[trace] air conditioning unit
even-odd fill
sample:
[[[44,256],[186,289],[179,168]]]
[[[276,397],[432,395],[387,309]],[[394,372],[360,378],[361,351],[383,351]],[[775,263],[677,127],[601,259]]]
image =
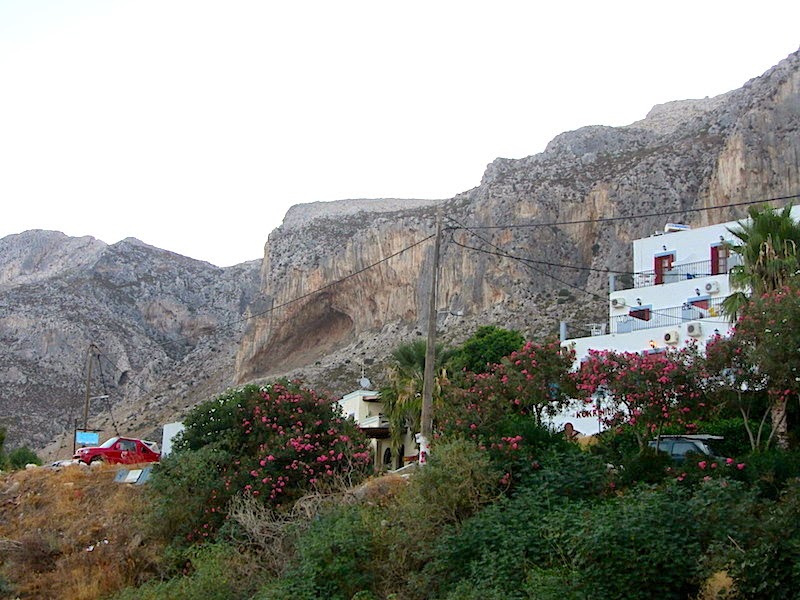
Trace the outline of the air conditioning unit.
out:
[[[677,344],[679,341],[679,332],[676,330],[671,330],[664,333],[663,339],[666,344]]]
[[[622,308],[626,306],[626,302],[624,298],[620,297],[619,297],[611,299],[611,304],[613,308]]]
[[[710,281],[712,282],[707,282],[704,287],[706,293],[710,294],[714,294],[719,293],[720,288],[718,283],[714,281]]]
[[[701,323],[697,322],[689,322],[686,327],[687,334],[692,337],[702,337],[702,330]]]

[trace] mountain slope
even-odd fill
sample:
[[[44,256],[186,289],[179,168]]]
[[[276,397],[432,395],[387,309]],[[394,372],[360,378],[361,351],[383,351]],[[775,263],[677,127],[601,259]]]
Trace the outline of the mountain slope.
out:
[[[519,329],[532,338],[557,332],[559,320],[567,319],[580,326],[607,317],[605,298],[608,271],[630,270],[630,241],[662,229],[667,220],[699,225],[739,217],[744,210],[699,210],[731,203],[800,193],[800,54],[795,53],[760,77],[747,82],[742,88],[714,98],[673,102],[655,107],[644,119],[625,127],[591,126],[557,136],[541,154],[517,160],[499,158],[489,165],[479,186],[444,202],[414,203],[404,210],[397,202],[377,201],[367,210],[356,211],[353,201],[294,207],[283,224],[269,236],[263,268],[261,308],[279,307],[249,322],[237,360],[237,379],[243,381],[289,371],[326,382],[338,391],[357,381],[358,363],[382,359],[399,341],[423,333],[433,243],[413,245],[433,233],[435,209],[441,206],[451,229],[445,233],[439,291],[440,326],[443,339],[459,339],[481,324],[492,323]],[[574,225],[527,227],[532,224],[575,221]],[[525,261],[502,258],[502,253],[520,257]],[[594,221],[600,217],[618,219],[603,223]],[[386,258],[411,246],[395,258]]]
[[[217,391],[230,385],[233,353],[242,328],[241,316],[255,290],[258,262],[222,269],[155,248],[129,238],[111,246],[90,238],[70,238],[57,232],[33,231],[0,240],[0,341],[0,362],[5,366],[0,373],[0,424],[9,430],[9,444],[45,445],[57,432],[68,431],[82,414],[86,388],[87,351],[92,342],[98,346],[102,359],[92,359],[93,375],[88,387],[90,396],[110,395],[109,401],[97,400],[91,408],[94,426],[112,428],[112,415],[116,410],[119,421],[129,415],[141,417],[144,402],[157,405],[160,387],[175,386],[175,380],[202,379]],[[136,423],[135,418],[126,424],[127,430]],[[150,416],[150,429],[157,425]],[[194,372],[205,362],[201,373]]]

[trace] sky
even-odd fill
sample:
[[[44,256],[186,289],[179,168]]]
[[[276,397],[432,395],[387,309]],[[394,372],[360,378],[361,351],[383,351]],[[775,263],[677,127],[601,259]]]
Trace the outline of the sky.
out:
[[[497,157],[520,158],[541,152],[556,134],[588,125],[625,125],[641,119],[656,103],[716,95],[742,86],[800,48],[800,1],[569,1],[371,1],[37,0],[0,0],[0,237],[33,229],[58,230],[72,236],[90,235],[111,244],[130,236],[152,245],[224,267],[262,257],[265,240],[293,204],[351,198],[447,198],[477,186],[487,165]]]

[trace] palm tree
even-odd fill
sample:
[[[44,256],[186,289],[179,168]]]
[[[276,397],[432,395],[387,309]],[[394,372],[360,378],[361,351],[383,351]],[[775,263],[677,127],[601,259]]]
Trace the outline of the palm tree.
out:
[[[406,429],[418,432],[420,425],[425,359],[427,345],[424,340],[417,340],[413,342],[400,345],[391,353],[388,378],[389,385],[380,389],[385,415],[389,421],[393,443],[397,447]],[[453,350],[446,350],[437,343],[436,349],[435,371],[437,375],[434,381],[434,402],[441,398],[441,386],[446,380],[447,373],[444,366],[453,355]]]
[[[743,309],[750,301],[748,293],[758,296],[778,290],[787,285],[800,271],[798,252],[800,248],[800,226],[791,217],[792,204],[778,211],[769,207],[750,207],[748,220],[738,222],[738,226],[728,230],[740,240],[730,248],[741,257],[741,264],[730,268],[729,279],[732,292],[723,302],[722,309],[732,323],[736,322]],[[788,431],[786,413],[786,397],[774,400],[770,410],[773,431],[778,447],[788,449]]]
[[[800,226],[791,217],[792,204],[783,208],[780,212],[768,207],[749,207],[749,220],[738,222],[737,226],[728,230],[738,239],[738,243],[730,244],[730,249],[741,257],[742,263],[731,268],[729,274],[729,280],[732,292],[723,302],[722,309],[732,323],[736,322],[749,298],[748,292],[760,295],[782,288],[800,269],[798,254],[800,247]]]

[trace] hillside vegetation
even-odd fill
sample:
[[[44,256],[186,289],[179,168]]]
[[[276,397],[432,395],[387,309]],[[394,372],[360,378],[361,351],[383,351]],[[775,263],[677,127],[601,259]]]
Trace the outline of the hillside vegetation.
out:
[[[333,600],[638,599],[793,598],[800,579],[800,452],[793,449],[799,412],[796,403],[787,404],[785,365],[793,356],[763,358],[763,341],[751,337],[746,318],[785,319],[786,332],[800,331],[797,291],[782,289],[751,302],[734,337],[711,344],[707,357],[691,348],[657,354],[597,353],[572,372],[573,353],[554,342],[520,344],[520,338],[495,328],[483,329],[450,355],[452,364],[472,365],[475,370],[439,371],[435,396],[436,432],[430,464],[405,476],[373,473],[364,435],[334,409],[333,403],[296,381],[235,388],[193,409],[173,454],[163,460],[144,487],[113,483],[113,467],[20,470],[0,481],[0,589],[7,598],[298,600],[324,598]],[[610,392],[602,417],[609,428],[591,444],[579,444],[546,427],[543,417],[574,398],[588,402],[599,384]],[[691,454],[682,465],[652,451],[646,442],[658,433],[689,431],[724,435],[713,456]],[[410,367],[396,372],[392,411],[398,423],[412,415],[418,376]],[[777,404],[786,409],[788,449],[777,448],[767,417]],[[757,363],[759,384],[730,393],[737,380],[753,374]],[[480,356],[506,355],[494,364]],[[415,350],[394,353],[398,362]]]

